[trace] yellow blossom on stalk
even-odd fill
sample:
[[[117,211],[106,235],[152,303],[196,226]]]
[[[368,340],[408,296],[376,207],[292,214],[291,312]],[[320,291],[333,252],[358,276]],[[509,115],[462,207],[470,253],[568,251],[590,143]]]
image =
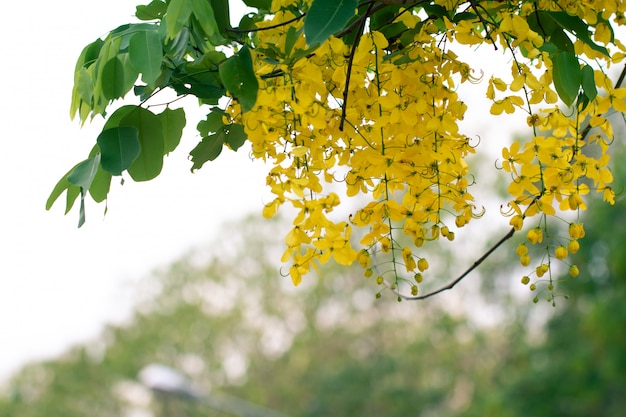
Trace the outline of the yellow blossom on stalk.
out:
[[[542,229],[537,227],[532,229],[528,231],[527,235],[527,239],[530,243],[534,245],[543,241],[543,233]]]
[[[291,45],[285,45],[289,28],[280,25],[296,17],[287,6],[275,1],[272,8],[278,10],[257,26],[268,28],[254,33],[257,50],[254,63],[260,85],[254,109],[243,113],[235,100],[227,111],[231,118],[244,126],[254,155],[272,164],[266,183],[276,198],[264,208],[265,217],[273,216],[284,203],[297,209],[293,229],[287,234],[284,260],[293,262],[301,276],[309,266],[332,259],[345,266],[357,261],[371,275],[377,266],[371,263],[391,262],[393,273],[397,275],[396,264],[403,264],[407,272],[427,269],[427,260],[416,258],[409,246],[399,247],[397,234],[404,234],[418,247],[442,236],[454,241],[455,233],[445,226],[442,216],[451,214],[458,229],[479,216],[469,186],[474,183],[465,157],[476,151],[459,127],[467,109],[459,94],[461,83],[472,80],[471,68],[433,34],[440,30],[435,24],[420,24],[419,14],[400,13],[395,22],[416,29],[397,60],[393,42],[377,30],[363,32],[354,50],[341,39],[332,36],[308,53],[307,58],[292,60],[288,55],[307,44],[301,32],[292,32]],[[579,137],[585,119],[609,137],[613,131],[603,115],[610,106],[620,107],[626,92],[613,88],[602,72],[594,73],[596,85],[609,91],[609,98],[593,97],[585,108],[577,107],[577,118],[556,105],[558,96],[554,86],[553,56],[542,50],[544,39],[529,16],[537,11],[524,3],[516,13],[504,8],[479,24],[465,20],[456,23],[444,17],[445,35],[450,41],[466,44],[496,43],[511,51],[518,47],[527,55],[513,58],[510,80],[492,74],[487,82],[486,95],[492,102],[490,113],[496,115],[525,110],[532,133],[527,140],[517,140],[502,150],[501,168],[511,176],[509,186],[511,214],[510,225],[519,232],[529,217],[540,216],[545,222],[560,210],[585,210],[584,195],[591,191],[587,179],[612,202],[613,196],[606,143],[599,139],[583,141]],[[346,222],[330,220],[329,213],[342,202],[342,194],[359,202]],[[569,230],[573,243],[557,247],[557,259],[574,248],[583,226]],[[544,241],[544,227],[533,227],[525,235],[530,245]],[[531,263],[525,243],[516,249],[524,267]],[[264,50],[285,51],[285,60],[264,57]],[[362,229],[358,248],[350,241],[351,228]],[[601,156],[581,151],[592,144],[601,147]],[[536,7],[557,11],[547,2],[539,2]],[[454,2],[440,2],[449,11],[458,7]],[[601,26],[597,38],[604,42],[607,34]],[[499,22],[497,26],[482,26],[491,21]],[[303,23],[296,19],[296,29]]]
[[[568,257],[568,251],[566,247],[564,246],[558,246],[555,250],[555,256],[558,260],[562,260]]]
[[[407,272],[409,272],[414,271],[417,266],[411,250],[409,247],[405,247],[402,251],[402,257],[405,265],[406,271]]]
[[[580,245],[577,240],[570,240],[568,244],[567,248],[569,252],[574,254],[575,253],[579,251]]]

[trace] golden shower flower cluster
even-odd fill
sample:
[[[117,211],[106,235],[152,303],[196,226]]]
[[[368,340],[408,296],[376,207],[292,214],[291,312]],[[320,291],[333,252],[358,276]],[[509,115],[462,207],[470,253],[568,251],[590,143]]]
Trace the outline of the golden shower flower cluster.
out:
[[[293,65],[269,63],[262,54],[257,54],[255,63],[261,83],[255,108],[242,114],[235,101],[230,111],[232,116],[245,126],[254,156],[268,161],[273,165],[267,177],[267,184],[276,198],[265,206],[264,215],[270,218],[282,204],[288,203],[297,211],[282,260],[291,264],[289,272],[296,286],[311,268],[332,258],[339,264],[349,265],[358,260],[370,277],[375,267],[378,277],[390,273],[395,283],[403,273],[420,274],[428,268],[427,260],[413,252],[426,242],[441,238],[454,239],[452,228],[462,227],[478,215],[469,189],[471,181],[465,157],[474,151],[469,138],[459,131],[458,121],[462,119],[467,108],[456,92],[459,84],[470,79],[471,69],[451,51],[441,46],[425,26],[405,53],[409,59],[396,63],[387,50],[388,40],[379,32],[366,33],[361,38],[348,69],[349,48],[341,39],[331,38],[306,59],[297,60]],[[262,50],[266,42],[276,49],[283,49],[284,28],[258,32],[258,49]],[[341,202],[341,193],[362,204],[347,219],[330,214]],[[272,26],[295,17],[283,10],[262,25]],[[354,227],[364,229],[357,248],[350,238]],[[344,115],[341,107],[345,99],[349,101]],[[350,75],[349,89],[344,93],[349,71]]]
[[[271,218],[285,202],[296,210],[292,228],[286,238],[286,250],[281,260],[290,264],[289,273],[296,286],[315,265],[332,259],[345,266],[357,261],[365,270],[365,276],[377,276],[377,282],[396,289],[403,276],[411,276],[410,291],[415,296],[429,262],[416,252],[424,243],[442,238],[454,240],[456,230],[480,215],[468,187],[473,184],[465,158],[475,151],[468,136],[459,131],[458,122],[463,119],[466,108],[457,91],[462,83],[475,81],[469,64],[460,61],[447,42],[475,45],[488,43],[506,48],[512,57],[510,81],[493,76],[488,80],[486,94],[493,102],[491,114],[526,112],[532,138],[524,143],[517,141],[502,151],[502,168],[511,175],[509,212],[511,226],[518,232],[532,216],[540,219],[527,235],[527,241],[516,249],[523,267],[532,263],[527,246],[545,244],[545,251],[533,273],[537,279],[550,274],[548,288],[552,294],[551,268],[553,260],[564,261],[579,248],[578,239],[584,235],[581,223],[570,223],[569,241],[551,235],[550,220],[564,211],[578,212],[586,208],[585,196],[592,190],[604,193],[605,200],[613,202],[608,150],[614,134],[605,114],[612,108],[625,112],[624,89],[615,89],[605,70],[623,59],[623,46],[612,58],[602,55],[579,39],[572,44],[578,56],[601,63],[593,72],[593,84],[600,92],[585,103],[565,110],[558,106],[550,54],[541,48],[545,38],[531,28],[526,15],[542,10],[563,10],[591,20],[603,7],[607,16],[623,12],[624,5],[604,2],[542,2],[523,4],[517,13],[493,11],[489,22],[451,22],[444,18],[446,28],[439,37],[432,35],[442,28],[423,23],[410,44],[397,57],[389,47],[389,40],[377,31],[363,33],[355,49],[333,36],[304,59],[290,59],[295,51],[306,49],[304,36],[293,37],[281,23],[296,20],[295,29],[300,31],[296,16],[289,11],[288,2],[274,2],[275,14],[258,25],[269,29],[256,33],[255,71],[261,83],[255,108],[243,114],[235,100],[229,110],[231,117],[244,125],[255,156],[273,164],[266,181],[275,198],[266,205],[263,214]],[[342,195],[353,198],[360,207],[348,216],[333,213],[341,203]],[[397,19],[410,28],[422,21],[413,13],[403,13]],[[266,48],[281,51],[284,59],[277,63],[261,53]],[[605,45],[612,41],[606,31],[596,29],[594,41]],[[353,228],[363,229],[357,247],[351,239]],[[594,133],[581,137],[586,122]],[[458,2],[437,2],[452,10]],[[576,277],[579,268],[571,265],[570,274]],[[523,283],[531,282],[526,274]]]

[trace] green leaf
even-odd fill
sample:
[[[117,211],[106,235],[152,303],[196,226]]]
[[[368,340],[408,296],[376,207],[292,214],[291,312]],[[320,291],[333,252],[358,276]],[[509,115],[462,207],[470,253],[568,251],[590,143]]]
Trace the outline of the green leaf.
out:
[[[221,132],[204,137],[201,141],[190,153],[191,159],[193,163],[191,170],[193,171],[201,168],[204,163],[216,159],[221,153],[226,137],[223,132]]]
[[[117,126],[119,127],[110,128],[103,130],[97,138],[97,143],[100,148],[102,156],[101,161],[102,168],[113,175],[120,175],[124,170],[128,169],[139,154],[141,150],[138,137],[138,129],[132,126]]]
[[[238,53],[230,57],[219,66],[219,74],[225,86],[232,95],[238,100],[242,107],[243,112],[251,110],[255,104],[258,91],[258,81],[255,75],[252,62],[252,58],[248,47],[244,46]]]
[[[78,228],[85,224],[85,195],[90,188],[95,177],[100,163],[100,154],[97,154],[80,163],[71,171],[67,177],[67,181],[71,184],[79,188],[80,197],[81,197],[80,203]],[[77,196],[74,191],[68,188],[67,197],[67,203],[66,214],[72,206]]]
[[[218,27],[214,13],[213,9],[209,0],[191,0],[193,13],[197,19],[206,35],[210,37],[214,36]]]
[[[232,27],[230,21],[230,13],[229,0],[210,0],[211,6],[213,10],[218,31],[224,39],[233,38],[233,33],[227,30]]]
[[[94,201],[98,203],[102,202],[107,198],[110,187],[111,180],[112,176],[111,173],[107,172],[102,169],[102,164],[100,163],[94,178],[90,187],[89,188],[89,193]],[[91,157],[102,154],[100,148],[96,143],[90,152],[89,156]]]
[[[143,82],[149,85],[153,85],[154,83],[161,74],[161,67],[163,56],[163,52],[160,36],[155,26],[154,30],[136,32],[130,39],[129,52],[130,63],[136,71],[142,73],[142,78]]]
[[[597,88],[595,82],[594,70],[590,65],[586,65],[582,67],[581,74],[582,77],[581,82],[582,87],[585,95],[589,101],[593,101],[596,97],[598,93]]]
[[[69,200],[70,189],[74,189],[76,191],[74,199],[78,196],[79,187],[73,184],[68,181],[68,177],[80,163],[79,163],[67,172],[56,184],[46,202],[46,210],[50,210],[53,205],[58,198],[64,192],[68,189],[68,204]],[[66,209],[65,213],[67,213],[71,207],[71,204]]]
[[[216,107],[212,108],[210,113],[207,114],[206,120],[203,120],[198,123],[197,128],[198,131],[203,137],[218,132],[224,128],[223,117],[225,113],[222,109]]]
[[[225,141],[232,150],[236,151],[244,144],[247,139],[247,136],[245,132],[244,126],[239,124],[234,123],[226,126],[225,125],[224,132],[227,137]]]
[[[188,21],[193,11],[193,1],[185,0],[171,0],[168,6],[165,21],[167,27],[168,39],[172,39],[178,34]]]
[[[556,28],[550,37],[550,41],[557,46],[560,51],[567,52],[575,55],[575,50],[574,45],[569,37],[562,28]]]
[[[91,103],[93,96],[93,80],[89,70],[87,68],[81,67],[76,77],[75,84],[75,88],[79,95],[81,100],[87,103]]]
[[[237,151],[245,142],[247,138],[245,131],[244,126],[236,123],[224,124],[224,111],[216,107],[211,110],[205,120],[200,121],[197,126],[198,132],[202,135],[203,139],[190,153],[193,164],[191,170],[193,171],[202,167],[205,162],[214,160],[221,154],[224,144],[228,145],[232,150]]]
[[[288,30],[287,31],[285,39],[285,55],[287,55],[288,56],[291,52],[299,36],[299,34],[297,30],[294,26],[290,26]]]
[[[75,166],[74,168],[67,177],[67,181],[72,184],[80,187],[85,190],[89,189],[95,176],[101,160],[100,153],[93,156]]]
[[[125,76],[123,63],[118,57],[114,57],[105,63],[100,81],[102,92],[104,96],[107,100],[113,100],[117,98],[123,97],[128,90],[125,90]]]
[[[104,129],[118,127],[133,127],[137,129],[138,137],[140,145],[140,153],[127,170],[131,177],[136,181],[145,181],[153,179],[160,174],[163,165],[164,143],[164,137],[163,130],[160,119],[152,112],[139,106],[129,105],[120,108],[110,116],[105,124]]]
[[[599,45],[592,41],[588,25],[581,19],[577,16],[570,15],[566,12],[549,11],[551,12],[544,12],[553,19],[560,26],[571,33],[584,43],[591,47],[593,49],[609,57],[609,51],[604,47]]]
[[[358,4],[358,0],[314,0],[305,17],[304,26],[304,31],[308,45],[313,45],[321,43],[327,39],[332,35],[345,27],[346,23],[355,15]]]
[[[95,202],[99,203],[103,201],[107,198],[110,187],[112,176],[112,174],[103,170],[101,166],[100,166],[97,171],[90,188],[89,189],[89,193]]]
[[[174,109],[166,108],[163,112],[157,115],[161,123],[164,136],[164,154],[167,154],[175,150],[178,145],[179,145],[183,130],[186,124],[186,119],[184,110],[182,108]]]
[[[582,74],[577,57],[573,54],[565,52],[559,52],[553,59],[553,78],[555,87],[558,94],[561,99],[567,106],[571,106],[577,96],[581,84]]]
[[[167,6],[165,2],[161,0],[154,0],[147,5],[140,5],[136,7],[136,17],[140,20],[152,20],[161,19],[167,9]]]

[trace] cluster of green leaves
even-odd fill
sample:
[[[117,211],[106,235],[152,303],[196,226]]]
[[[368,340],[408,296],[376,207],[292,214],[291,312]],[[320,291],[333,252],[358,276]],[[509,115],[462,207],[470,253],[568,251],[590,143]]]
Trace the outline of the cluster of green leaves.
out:
[[[609,57],[608,49],[594,42],[588,24],[577,16],[569,14],[564,11],[536,11],[528,16],[527,21],[531,29],[542,35],[545,41],[540,50],[548,52],[553,62],[553,78],[555,88],[560,98],[569,107],[578,99],[577,104],[581,104],[583,108],[598,95],[594,79],[594,69],[588,64],[580,65],[578,56],[575,51],[572,39],[578,39],[595,51]],[[610,32],[610,41],[614,42],[614,35],[612,27],[609,22],[598,15],[598,23],[604,23]]]
[[[226,31],[230,26],[227,0],[201,1],[175,0],[168,2],[156,0],[145,6],[138,6],[136,16],[140,20],[157,22],[128,24],[111,31],[105,39],[98,39],[84,48],[76,65],[70,113],[72,118],[78,114],[82,123],[100,114],[107,118],[104,127],[88,157],[68,171],[56,185],[47,201],[46,208],[50,209],[57,199],[66,191],[66,213],[70,211],[77,198],[81,196],[79,227],[85,222],[85,198],[88,194],[97,202],[105,201],[109,192],[112,176],[119,176],[126,172],[135,181],[149,181],[161,173],[163,156],[173,151],[179,145],[186,119],[184,110],[168,108],[155,115],[147,103],[154,94],[165,88],[172,88],[179,96],[190,95],[196,96],[202,104],[215,105],[229,91],[242,102],[245,109],[251,107],[255,101],[257,80],[253,73],[250,54],[245,46],[230,58],[214,49],[218,45],[230,45],[236,37]],[[193,169],[216,157],[225,143],[235,150],[245,141],[242,125],[224,124],[218,109],[199,127],[203,140],[192,152]],[[132,90],[141,101],[140,105],[126,105],[107,115],[108,110],[115,100],[125,97]]]

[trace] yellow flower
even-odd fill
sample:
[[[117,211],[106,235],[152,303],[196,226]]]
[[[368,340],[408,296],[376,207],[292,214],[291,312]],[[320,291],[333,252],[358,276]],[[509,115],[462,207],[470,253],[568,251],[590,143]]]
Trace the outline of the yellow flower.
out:
[[[417,266],[411,250],[409,247],[405,247],[402,251],[402,256],[405,266],[407,272],[411,272],[411,271],[415,270],[416,266]]]
[[[570,223],[568,228],[570,237],[573,239],[579,239],[584,237],[585,233],[584,228],[582,223]]]
[[[543,232],[541,228],[537,227],[532,229],[528,231],[527,235],[527,239],[530,243],[534,245],[534,244],[541,243],[543,240]]]
[[[568,255],[568,251],[566,247],[564,246],[558,246],[555,250],[555,257],[560,260],[566,259]]]
[[[418,261],[417,266],[420,272],[423,272],[428,269],[429,265],[427,260],[424,258],[420,258]]]
[[[359,252],[357,259],[362,268],[367,268],[370,264],[371,259],[369,253],[370,252],[365,249],[361,249]]]

